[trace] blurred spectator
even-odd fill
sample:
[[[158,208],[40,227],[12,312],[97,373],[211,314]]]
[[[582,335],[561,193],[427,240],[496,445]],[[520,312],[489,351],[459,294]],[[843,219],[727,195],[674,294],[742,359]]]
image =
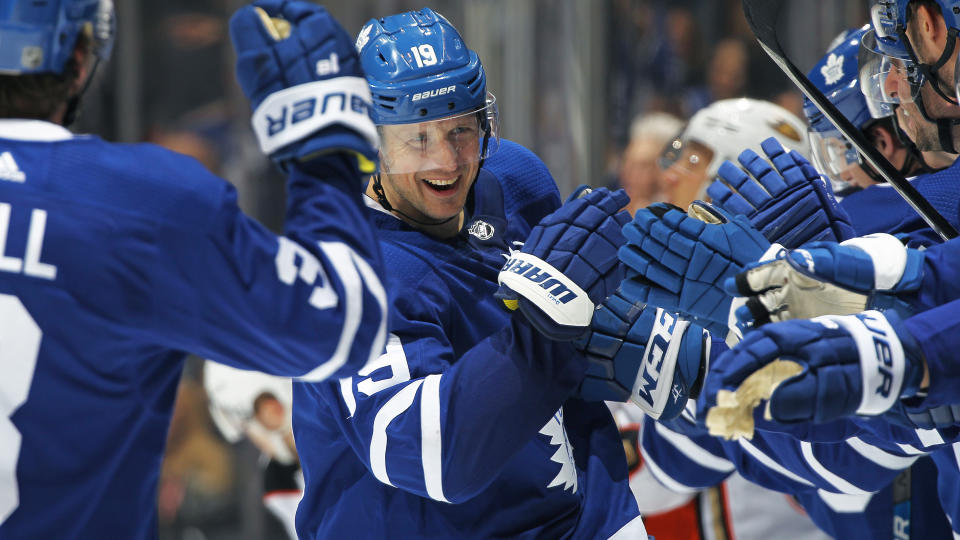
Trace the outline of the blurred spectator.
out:
[[[618,177],[619,187],[624,188],[631,199],[626,209],[632,214],[637,210],[664,198],[662,172],[658,164],[658,160],[666,145],[679,133],[683,126],[683,121],[668,113],[658,112],[640,116],[633,121],[630,132],[630,142],[624,152]]]
[[[748,77],[748,49],[742,40],[738,38],[725,38],[716,45],[708,65],[706,75],[707,79],[705,85],[692,88],[687,94],[684,104],[684,110],[687,117],[691,116],[699,110],[715,101],[737,97],[743,95]]]

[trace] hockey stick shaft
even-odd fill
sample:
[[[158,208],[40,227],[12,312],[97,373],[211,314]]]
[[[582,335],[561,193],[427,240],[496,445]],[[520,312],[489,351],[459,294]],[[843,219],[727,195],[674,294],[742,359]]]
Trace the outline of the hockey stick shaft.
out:
[[[843,116],[822,92],[790,61],[779,42],[776,32],[776,24],[782,5],[782,0],[742,0],[743,9],[748,23],[761,46],[766,53],[817,107],[825,116],[853,145],[864,159],[887,181],[924,220],[937,233],[946,240],[957,237],[959,233],[888,161],[847,118]]]

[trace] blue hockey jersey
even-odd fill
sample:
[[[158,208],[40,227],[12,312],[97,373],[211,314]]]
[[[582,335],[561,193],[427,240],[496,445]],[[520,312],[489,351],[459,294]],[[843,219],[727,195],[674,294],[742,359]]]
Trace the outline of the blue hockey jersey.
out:
[[[942,242],[942,238],[932,230],[913,208],[888,184],[877,184],[847,196],[838,204],[851,216],[851,223],[859,236],[878,232],[906,235],[910,247],[927,246]],[[957,182],[960,178],[960,159],[948,168],[937,172],[918,176],[910,180],[911,184],[948,221],[955,227],[960,227],[960,192],[957,188]]]
[[[288,183],[289,201],[286,237],[278,237],[239,212],[235,190],[192,159],[151,145],[117,145],[92,137],[75,137],[58,125],[36,121],[0,120],[0,431],[0,539],[55,538],[149,539],[157,536],[156,503],[157,478],[185,350],[242,368],[313,380],[348,375],[379,354],[385,335],[385,294],[379,279],[383,262],[360,199],[358,174],[343,156],[332,155],[314,164],[323,182],[294,169]]]
[[[525,240],[534,224],[560,204],[555,183],[540,160],[521,146],[505,141],[482,168],[466,208],[470,214],[459,236],[444,241],[432,238],[379,209],[372,210],[381,235],[391,303],[390,334],[385,354],[354,377],[334,383],[294,384],[294,429],[299,453],[304,457],[305,496],[298,509],[297,527],[300,538],[606,538],[618,533],[646,539],[635,500],[629,489],[625,456],[616,426],[606,405],[569,399],[586,368],[570,343],[550,342],[535,332],[520,315],[511,315],[493,295],[508,248]]]
[[[829,441],[807,442],[784,433],[757,431],[752,440],[726,441],[708,435],[705,429],[684,418],[667,423],[656,423],[651,418],[646,421],[641,449],[648,466],[662,483],[677,490],[705,487],[719,483],[735,470],[749,480],[765,487],[793,495],[819,527],[834,538],[857,539],[893,538],[898,540],[951,538],[951,527],[938,498],[938,470],[926,456],[924,441],[936,447],[934,434],[916,433],[912,445],[891,443],[848,423],[820,426],[817,435]],[[955,520],[960,517],[960,508],[952,506],[947,514]]]

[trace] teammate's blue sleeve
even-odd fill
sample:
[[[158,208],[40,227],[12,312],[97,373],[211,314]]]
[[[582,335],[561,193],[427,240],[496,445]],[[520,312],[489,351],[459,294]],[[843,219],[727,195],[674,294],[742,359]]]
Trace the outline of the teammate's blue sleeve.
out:
[[[944,243],[928,247],[923,253],[923,279],[919,291],[910,296],[909,301],[923,309],[938,306],[954,300],[960,299],[960,239],[954,239]]]
[[[956,360],[956,351],[960,349],[960,300],[956,300],[913,316],[903,322],[908,331],[913,335],[923,353],[929,373],[930,386],[927,395],[922,401],[925,407],[960,404],[960,364]]]
[[[429,275],[422,277],[421,286],[401,293],[391,301],[391,332],[385,354],[355,377],[342,380],[338,386],[327,382],[322,392],[348,444],[379,481],[432,500],[456,503],[470,499],[493,481],[510,458],[531,440],[576,388],[586,367],[570,343],[548,341],[537,333],[521,315],[514,314],[506,325],[465,351],[458,351],[443,324],[452,292],[438,279]]]
[[[193,212],[210,212],[201,218],[201,231],[182,223],[175,215],[163,224],[145,223],[137,234],[155,237],[156,246],[133,237],[118,239],[116,249],[129,252],[119,260],[136,261],[137,267],[121,269],[129,282],[135,282],[146,298],[128,300],[133,312],[141,311],[142,328],[151,340],[238,367],[311,380],[350,375],[381,352],[386,336],[386,294],[379,278],[383,275],[382,256],[362,200],[359,186],[360,174],[350,158],[341,153],[313,161],[309,172],[293,166],[287,182],[288,197],[285,236],[277,236],[240,212],[233,187],[209,174],[193,160],[183,160],[179,172],[186,177],[207,181],[209,206]],[[187,212],[195,207],[184,207],[173,212]],[[184,222],[197,222],[196,215]]]

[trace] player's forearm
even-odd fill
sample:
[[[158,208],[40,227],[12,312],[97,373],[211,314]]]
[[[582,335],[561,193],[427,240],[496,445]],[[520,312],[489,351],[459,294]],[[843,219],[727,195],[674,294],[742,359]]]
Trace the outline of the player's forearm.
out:
[[[461,500],[473,496],[491,483],[514,454],[533,440],[538,432],[562,406],[582,379],[585,368],[584,362],[569,343],[552,342],[537,334],[521,316],[513,315],[510,325],[484,340],[464,354],[444,376],[441,400],[446,397],[446,416],[443,423],[445,494]]]
[[[379,272],[383,266],[375,230],[368,217],[368,212],[363,201],[360,172],[356,166],[354,156],[343,153],[333,153],[314,159],[306,165],[296,165],[291,168],[287,180],[287,210],[285,220],[285,234],[305,244],[333,240],[346,243],[370,262],[374,269]]]
[[[960,239],[955,239],[944,243],[932,246],[924,251],[923,280],[919,290],[907,299],[920,310],[942,305],[946,303],[960,298],[960,282],[957,278],[957,270],[960,266]]]
[[[956,360],[956,351],[960,349],[960,300],[956,300],[943,305],[918,314],[904,321],[905,328],[913,335],[923,352],[925,363],[925,379],[920,388],[928,388],[928,395],[923,400],[923,406],[933,407],[960,403],[960,365]]]

